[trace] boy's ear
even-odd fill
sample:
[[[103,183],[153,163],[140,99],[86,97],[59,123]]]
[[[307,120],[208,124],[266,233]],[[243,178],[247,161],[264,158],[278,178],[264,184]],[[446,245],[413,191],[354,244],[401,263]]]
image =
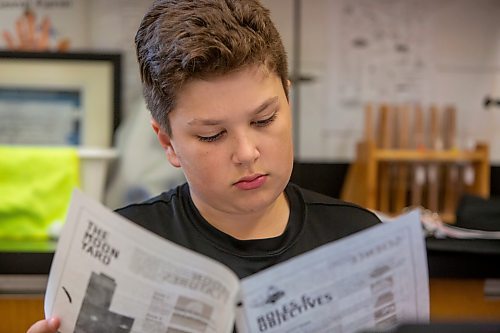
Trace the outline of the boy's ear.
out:
[[[292,83],[291,80],[288,79],[287,82],[287,99],[289,105],[290,103],[290,92],[292,87]]]
[[[166,152],[167,158],[171,165],[175,167],[180,167],[181,165],[178,158],[174,148],[172,142],[170,135],[164,131],[158,123],[152,118],[151,124],[154,131],[160,144]]]

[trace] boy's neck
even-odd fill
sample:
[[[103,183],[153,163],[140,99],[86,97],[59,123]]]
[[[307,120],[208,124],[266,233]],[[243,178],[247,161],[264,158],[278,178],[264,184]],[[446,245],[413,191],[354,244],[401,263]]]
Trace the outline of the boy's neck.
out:
[[[286,196],[283,192],[270,207],[262,211],[245,214],[235,215],[208,209],[209,210],[203,210],[198,207],[201,214],[213,227],[237,239],[244,240],[273,238],[281,235],[286,228],[290,213],[290,209]]]

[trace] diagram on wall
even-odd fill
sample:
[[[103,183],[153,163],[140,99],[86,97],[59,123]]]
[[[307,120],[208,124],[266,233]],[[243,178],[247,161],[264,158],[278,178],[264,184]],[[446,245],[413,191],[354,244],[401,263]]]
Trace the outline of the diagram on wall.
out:
[[[359,0],[342,2],[340,29],[340,52],[337,88],[339,101],[342,106],[348,108],[352,105],[357,106],[366,101],[382,100],[402,101],[422,99],[426,71],[429,61],[428,48],[429,40],[425,38],[427,22],[422,1],[405,1],[389,0],[381,1]]]
[[[85,30],[86,26],[88,1],[80,0],[0,0],[0,48],[16,51],[24,51],[28,50],[37,51],[69,51],[88,46],[88,34]]]
[[[356,144],[361,139],[364,120],[364,107],[366,103],[416,104],[428,109],[432,104],[442,107],[453,105],[457,111],[457,128],[458,144],[465,144],[471,141],[490,143],[491,162],[500,161],[500,146],[495,139],[498,125],[493,124],[494,113],[483,108],[484,95],[494,94],[495,78],[500,74],[500,25],[497,18],[500,13],[500,2],[481,0],[472,2],[464,0],[445,0],[437,2],[430,0],[338,0],[328,2],[328,14],[322,14],[326,23],[323,28],[331,31],[327,38],[321,35],[318,27],[315,32],[319,41],[329,46],[325,48],[323,58],[325,70],[318,76],[323,85],[322,102],[303,96],[303,103],[322,109],[323,116],[313,124],[301,124],[306,128],[321,129],[322,135],[302,146],[302,150],[312,157],[352,160]],[[309,60],[307,56],[311,51],[304,56],[305,69]]]

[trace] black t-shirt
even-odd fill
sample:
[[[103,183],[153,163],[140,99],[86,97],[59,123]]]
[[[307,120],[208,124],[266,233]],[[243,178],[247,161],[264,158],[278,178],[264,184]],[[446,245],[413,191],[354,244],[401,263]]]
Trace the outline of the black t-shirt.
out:
[[[277,237],[253,240],[239,240],[216,229],[203,218],[195,206],[191,198],[188,185],[184,184],[178,187],[140,204],[133,204],[116,211],[125,217],[162,237],[219,261],[229,267],[241,278],[245,277],[322,245],[349,235],[378,223],[378,218],[372,213],[358,206],[325,196],[299,187],[290,183],[284,190],[291,209],[288,224],[283,234]]]

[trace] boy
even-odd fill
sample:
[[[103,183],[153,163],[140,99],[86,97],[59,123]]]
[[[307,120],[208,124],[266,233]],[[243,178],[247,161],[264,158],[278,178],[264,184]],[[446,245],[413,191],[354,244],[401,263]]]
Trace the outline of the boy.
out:
[[[269,12],[256,0],[217,0],[179,1],[167,0],[155,2],[144,18],[136,36],[136,44],[145,98],[152,117],[152,126],[171,164],[183,170],[188,183],[143,203],[131,205],[118,210],[120,214],[165,238],[222,262],[242,278],[290,258],[378,223],[375,215],[359,207],[308,191],[289,183],[293,162],[291,111],[288,99],[287,61],[281,39],[269,16]],[[59,323],[58,319],[37,322],[28,332],[54,332]]]

